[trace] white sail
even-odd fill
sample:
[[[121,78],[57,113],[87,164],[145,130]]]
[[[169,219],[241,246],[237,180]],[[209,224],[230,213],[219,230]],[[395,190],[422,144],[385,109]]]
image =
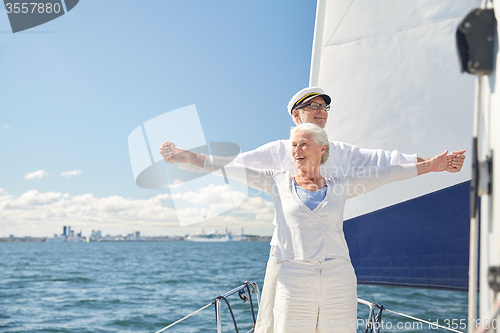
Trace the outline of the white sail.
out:
[[[332,98],[331,110],[326,128],[330,139],[349,143],[366,148],[381,148],[387,150],[398,150],[405,153],[416,153],[420,157],[432,157],[446,149],[455,150],[466,149],[470,152],[472,132],[472,116],[474,101],[474,77],[460,74],[455,42],[455,32],[459,23],[469,11],[479,5],[481,1],[461,0],[431,1],[427,0],[383,0],[379,1],[359,0],[319,0],[311,69],[311,86],[317,85],[323,88]],[[354,217],[421,196],[469,180],[471,175],[470,164],[466,162],[460,174],[428,175],[400,183],[391,184],[376,191],[349,201],[346,207],[346,219]]]

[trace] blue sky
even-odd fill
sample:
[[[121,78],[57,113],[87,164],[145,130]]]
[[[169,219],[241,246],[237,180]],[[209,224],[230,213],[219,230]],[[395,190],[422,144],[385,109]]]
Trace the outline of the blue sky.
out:
[[[207,142],[234,142],[246,151],[280,138],[286,138],[293,123],[286,110],[287,101],[295,92],[308,85],[316,2],[310,1],[214,1],[199,0],[171,1],[162,0],[132,1],[107,0],[103,1],[82,1],[70,12],[50,22],[23,32],[12,34],[5,11],[0,13],[0,87],[2,94],[0,113],[0,236],[50,236],[61,231],[63,225],[71,225],[88,236],[92,229],[100,229],[105,234],[126,234],[137,230],[147,235],[183,235],[195,229],[182,229],[158,207],[159,201],[170,207],[165,190],[145,190],[135,185],[128,152],[128,136],[137,126],[159,115],[195,103]],[[226,215],[220,223],[238,232],[243,225],[248,233],[271,234],[272,207],[266,198],[256,196],[248,199],[240,210]]]

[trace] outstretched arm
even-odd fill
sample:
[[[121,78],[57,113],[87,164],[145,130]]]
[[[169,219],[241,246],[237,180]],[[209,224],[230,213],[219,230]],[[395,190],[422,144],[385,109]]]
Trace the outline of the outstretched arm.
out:
[[[160,147],[160,153],[166,163],[190,163],[199,167],[203,168],[206,157],[205,155],[198,154],[175,146],[175,144],[170,142],[164,142]]]
[[[443,171],[456,172],[458,171],[451,171],[449,170],[455,168],[457,157],[457,153],[461,154],[466,151],[453,152],[449,155],[447,150],[444,152],[430,159],[424,160],[419,161],[416,165],[418,174],[419,175],[430,172],[439,172]],[[463,159],[462,162],[463,165]]]
[[[431,172],[439,172],[447,170],[453,162],[453,159],[457,156],[454,154],[450,154],[446,151],[441,154],[429,159],[413,164],[409,164],[395,165],[383,168],[371,169],[364,173],[359,173],[348,178],[348,198],[363,194],[373,190],[385,184],[410,178],[419,175]]]
[[[175,146],[175,144],[170,142],[165,142],[160,148],[160,152],[163,158],[166,163],[190,163],[204,169],[207,172],[213,172],[223,168],[228,177],[232,178],[242,183],[262,191],[270,192],[273,182],[273,171],[260,169],[249,167],[236,163],[229,163],[232,161],[222,157],[201,155]]]
[[[449,172],[459,172],[464,164],[465,156],[464,154],[466,150],[462,150],[460,151],[456,151],[452,152],[447,156],[453,156],[448,159],[450,159],[446,169],[445,170]],[[429,159],[417,157],[417,163],[429,161],[432,159]]]

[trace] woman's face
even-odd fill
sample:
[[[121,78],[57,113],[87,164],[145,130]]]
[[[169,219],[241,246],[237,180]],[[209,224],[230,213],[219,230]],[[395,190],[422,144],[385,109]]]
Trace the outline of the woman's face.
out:
[[[310,171],[321,164],[321,158],[327,146],[319,146],[314,139],[313,135],[306,131],[298,131],[293,134],[291,138],[292,148],[292,155],[295,164],[299,170],[306,171]]]

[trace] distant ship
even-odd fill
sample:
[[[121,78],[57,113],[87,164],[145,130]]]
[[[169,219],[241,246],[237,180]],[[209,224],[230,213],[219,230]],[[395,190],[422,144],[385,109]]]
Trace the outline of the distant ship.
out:
[[[203,230],[201,234],[191,235],[190,235],[185,239],[189,241],[200,242],[222,242],[233,241],[233,237],[232,237],[231,233],[226,230],[227,231],[223,234],[219,233],[216,231],[212,231],[207,234]]]

